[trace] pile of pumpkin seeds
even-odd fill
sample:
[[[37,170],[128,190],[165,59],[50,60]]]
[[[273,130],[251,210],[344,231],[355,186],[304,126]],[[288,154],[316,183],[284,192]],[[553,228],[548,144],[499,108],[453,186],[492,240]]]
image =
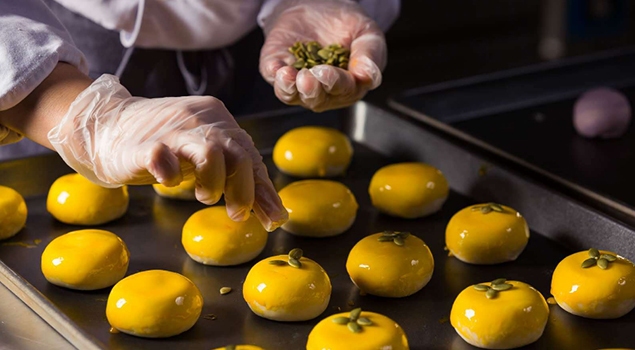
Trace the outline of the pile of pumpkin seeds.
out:
[[[348,317],[337,317],[331,320],[333,322],[342,325],[346,325],[351,332],[355,333],[359,333],[363,331],[363,326],[369,326],[373,324],[371,320],[365,317],[360,317],[362,310],[361,308],[356,308],[351,311]]]
[[[588,252],[589,258],[584,261],[581,265],[582,268],[589,268],[596,265],[600,268],[604,270],[608,269],[609,264],[617,260],[616,256],[609,254],[600,253],[598,249],[594,248],[590,248]]]
[[[502,212],[504,211],[501,205],[496,203],[488,203],[488,204],[476,206],[472,207],[471,210],[474,211],[481,210],[479,211],[483,214],[487,214],[493,211],[498,212]]]
[[[486,296],[489,300],[497,297],[499,292],[509,290],[514,286],[512,284],[506,283],[506,278],[498,278],[491,282],[491,287],[483,284],[477,284],[473,286],[474,290],[486,292]]]
[[[385,231],[378,237],[378,241],[383,242],[392,242],[397,245],[400,246],[404,246],[405,242],[405,239],[412,233],[408,232],[386,231]]]
[[[273,260],[269,261],[269,264],[273,265],[280,266],[288,265],[295,268],[301,268],[302,266],[300,259],[302,258],[303,254],[303,250],[298,248],[295,248],[290,251],[288,255],[288,261],[278,260]]]
[[[338,67],[343,69],[347,69],[350,55],[350,50],[342,47],[340,44],[332,44],[324,48],[317,41],[311,41],[306,43],[297,42],[287,50],[295,56],[297,60],[292,66],[299,70],[305,68],[309,69],[315,66],[324,64]]]

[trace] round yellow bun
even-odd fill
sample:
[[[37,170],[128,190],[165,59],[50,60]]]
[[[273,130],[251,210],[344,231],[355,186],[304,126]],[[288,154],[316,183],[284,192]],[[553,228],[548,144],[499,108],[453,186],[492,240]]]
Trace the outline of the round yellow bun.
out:
[[[147,270],[127,277],[115,285],[111,291],[107,303],[106,314],[108,321],[112,327],[122,332],[140,337],[159,338],[174,336],[189,330],[199,318],[203,304],[203,298],[197,287],[187,278],[177,273],[161,270]]]
[[[368,319],[373,325],[361,326],[361,331],[357,333],[351,331],[346,324],[335,323],[333,320],[344,317],[348,318],[351,313],[341,313],[330,316],[322,320],[314,327],[309,335],[306,350],[322,350],[326,349],[333,350],[378,350],[382,349],[399,350],[409,350],[407,338],[402,328],[395,322],[389,318],[378,313],[362,311],[359,317]]]
[[[0,186],[0,240],[10,238],[19,232],[25,225],[27,217],[27,209],[26,204],[22,196],[16,191],[11,188],[3,186]]]
[[[45,277],[50,283],[64,287],[79,290],[96,290],[112,286],[124,277],[127,271],[129,262],[129,252],[123,240],[113,233],[102,230],[87,229],[67,233],[56,238],[48,244],[41,256],[41,269]]]
[[[494,298],[488,298],[486,291],[475,290],[474,286],[469,286],[460,293],[455,300],[451,310],[450,320],[452,325],[460,336],[471,345],[481,348],[490,349],[512,349],[530,344],[539,339],[542,335],[548,319],[549,311],[548,305],[541,293],[526,283],[515,281],[506,281],[505,283],[512,285],[511,289],[498,292]],[[483,285],[492,287],[492,283],[479,283]]]
[[[106,188],[93,184],[89,180],[78,174],[68,174],[57,179],[52,185],[49,191],[47,201],[47,210],[58,220],[67,224],[80,225],[100,225],[117,219],[124,215],[128,209],[129,199],[128,191],[126,186],[118,188]]]
[[[304,257],[300,258],[301,268],[293,267],[287,264],[281,265],[272,265],[270,261],[277,260],[286,262],[290,259],[286,254],[267,258],[259,262],[251,268],[243,285],[243,296],[250,308],[256,315],[269,319],[279,321],[303,321],[312,319],[320,315],[327,307],[330,299],[332,287],[328,276],[321,266],[312,260]]]
[[[416,236],[408,235],[403,241],[403,246],[398,245],[392,240],[379,240],[387,236],[382,233],[377,233],[360,240],[351,250],[346,264],[346,268],[351,279],[361,291],[378,296],[396,298],[409,296],[421,290],[431,279],[434,268],[434,261],[432,253],[426,244]],[[398,233],[387,233],[392,235]]]
[[[373,175],[369,188],[369,192],[373,206],[388,215],[410,219],[422,217],[432,214],[440,210],[449,195],[449,186],[441,171],[427,164],[421,163],[400,163],[386,166],[380,169]]]
[[[453,216],[446,227],[446,246],[455,257],[464,262],[474,264],[496,264],[516,260],[527,245],[530,233],[527,223],[520,213],[509,207],[491,203],[475,205],[462,209]],[[481,209],[490,205],[503,211],[490,210],[486,212]]]
[[[281,227],[286,231],[300,236],[321,237],[327,237],[341,234],[350,228],[355,221],[358,205],[353,193],[344,185],[338,182],[327,180],[304,180],[292,183],[280,190],[279,194],[283,204],[289,213],[289,220]]]
[[[257,346],[249,345],[234,345],[234,346],[233,350],[266,350],[262,348]],[[222,347],[214,349],[212,350],[226,350],[233,349],[228,346],[224,347]]]
[[[551,286],[551,293],[560,307],[572,314],[588,318],[601,319],[611,319],[620,317],[628,313],[635,308],[635,266],[627,259],[608,251],[599,251],[600,254],[609,254],[618,258],[610,263],[607,269],[602,269],[597,265],[586,268],[582,268],[582,263],[590,257],[588,251],[582,251],[568,256],[559,263],[553,274]]]
[[[338,130],[326,127],[306,126],[293,129],[284,134],[275,144],[273,152],[273,161],[280,171],[289,175],[306,178],[313,177],[331,177],[341,175],[345,172],[349,165],[353,154],[353,148],[348,138]]]
[[[195,184],[196,180],[196,178],[185,180],[178,185],[173,187],[167,187],[161,184],[152,184],[153,188],[158,195],[162,197],[174,199],[185,200],[196,200],[195,191]]]
[[[207,265],[226,266],[242,264],[255,258],[261,253],[267,242],[268,234],[255,216],[251,215],[245,222],[235,222],[229,218],[225,206],[214,206],[196,212],[186,222],[182,231],[182,243],[187,253],[193,260]]]

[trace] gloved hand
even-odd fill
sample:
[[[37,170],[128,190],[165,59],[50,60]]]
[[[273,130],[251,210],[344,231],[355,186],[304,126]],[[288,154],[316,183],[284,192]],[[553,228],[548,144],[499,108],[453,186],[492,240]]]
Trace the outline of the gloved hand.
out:
[[[212,97],[186,97],[150,99],[134,97],[121,85],[115,76],[103,75],[77,97],[60,123],[49,132],[48,139],[67,164],[79,173],[101,186],[116,187],[125,184],[138,185],[158,182],[168,186],[177,186],[185,176],[194,173],[196,177],[196,198],[207,205],[217,203],[224,192],[228,214],[234,221],[242,221],[248,218],[252,209],[265,228],[271,231],[286,221],[288,214],[268,176],[267,170],[251,138],[236,122],[222,102]]]
[[[274,88],[276,96],[283,102],[290,105],[300,105],[318,112],[348,106],[360,99],[370,90],[377,88],[381,83],[383,70],[387,61],[387,48],[383,33],[374,21],[366,15],[358,4],[344,0],[283,0],[265,22],[266,41],[261,51],[260,64],[260,73]],[[336,43],[351,49],[351,53],[348,70],[326,65],[321,65],[299,71],[289,65],[295,63],[295,57],[287,49],[297,42],[317,41],[324,47]]]

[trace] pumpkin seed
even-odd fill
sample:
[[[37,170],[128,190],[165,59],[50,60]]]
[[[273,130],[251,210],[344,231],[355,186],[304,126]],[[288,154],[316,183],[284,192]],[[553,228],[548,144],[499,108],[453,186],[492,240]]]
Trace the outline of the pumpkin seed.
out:
[[[362,326],[367,326],[372,325],[372,321],[369,319],[365,317],[360,317],[357,321],[358,324]]]
[[[289,255],[289,257],[297,260],[301,259],[301,258],[303,255],[303,250],[299,248],[295,248],[290,251],[288,255]]]
[[[393,237],[385,236],[379,236],[378,239],[378,241],[383,242],[393,241],[394,238]]]
[[[305,65],[305,61],[302,59],[298,59],[292,66],[297,69],[302,69]]]
[[[588,252],[589,256],[593,258],[598,258],[600,254],[598,250],[595,248],[590,248]]]
[[[582,268],[588,268],[596,265],[597,261],[593,258],[588,258],[590,259],[586,259],[581,265]]]
[[[403,246],[405,243],[404,239],[400,237],[395,237],[393,240],[394,243],[399,246]]]
[[[512,288],[513,286],[513,285],[506,283],[499,283],[501,284],[496,284],[492,285],[491,289],[498,291],[504,291]]]
[[[289,258],[288,264],[291,266],[295,268],[301,268],[302,265],[300,261],[296,259],[292,258]]]
[[[493,209],[489,206],[484,206],[480,208],[481,213],[483,214],[487,214],[491,212],[492,210]]]
[[[492,285],[497,284],[505,283],[506,281],[506,279],[504,278],[498,278],[491,282]]]
[[[361,313],[362,309],[361,308],[358,308],[354,309],[350,312],[349,317],[351,320],[352,321],[357,321]]]
[[[609,265],[609,261],[603,258],[601,258],[597,260],[597,263],[598,267],[604,270],[606,270],[607,269]]]
[[[503,212],[503,208],[499,204],[493,203],[489,205],[491,209],[497,212]]]
[[[402,239],[405,239],[411,235],[411,233],[409,232],[400,232],[399,235]]]
[[[355,322],[349,322],[347,325],[348,329],[352,332],[355,333],[359,333],[362,331],[362,327],[358,324]]]
[[[490,289],[490,287],[485,285],[479,284],[473,286],[475,290],[480,291],[486,291]]]
[[[609,262],[613,262],[617,260],[617,257],[613,255],[609,254],[601,254],[600,258],[602,258],[608,261]]]
[[[315,41],[311,41],[306,43],[298,42],[295,43],[287,50],[295,56],[297,61],[291,65],[296,69],[311,68],[315,66],[325,64],[347,69],[350,55],[350,50],[338,44],[332,44],[324,48],[320,44]]]
[[[280,260],[271,260],[270,262],[269,260],[269,264],[279,266],[287,265],[287,262]]]
[[[223,295],[230,293],[232,290],[232,288],[230,287],[222,287],[220,290],[220,294]]]
[[[486,297],[489,299],[493,299],[493,298],[497,297],[498,293],[499,292],[495,290],[490,288],[491,289],[488,289],[486,293]]]
[[[342,324],[340,325],[346,324],[350,322],[350,319],[347,317],[337,317],[333,319],[332,318],[332,322],[338,324]]]

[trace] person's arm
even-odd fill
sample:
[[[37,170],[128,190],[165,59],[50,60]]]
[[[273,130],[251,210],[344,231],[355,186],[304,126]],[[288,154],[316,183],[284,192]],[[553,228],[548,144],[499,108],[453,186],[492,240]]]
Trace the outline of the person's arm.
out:
[[[53,149],[47,137],[48,132],[59,123],[76,97],[92,83],[92,79],[70,64],[59,62],[48,77],[18,104],[11,108],[0,112],[0,124],[9,128],[48,148]]]

